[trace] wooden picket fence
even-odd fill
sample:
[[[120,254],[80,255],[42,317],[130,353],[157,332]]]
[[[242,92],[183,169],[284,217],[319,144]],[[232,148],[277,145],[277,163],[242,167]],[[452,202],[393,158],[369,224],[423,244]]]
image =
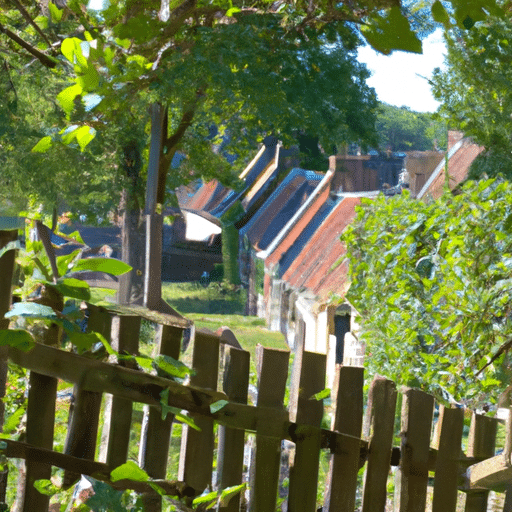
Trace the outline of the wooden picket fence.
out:
[[[324,390],[326,378],[326,355],[304,351],[295,354],[289,380],[289,352],[258,347],[256,364],[258,377],[256,405],[248,405],[250,353],[224,344],[223,337],[197,331],[192,348],[192,366],[195,372],[187,385],[131,367],[125,360],[105,362],[61,350],[55,345],[56,333],[49,330],[44,340],[28,352],[5,346],[0,353],[0,394],[4,395],[7,360],[30,370],[25,441],[1,440],[1,453],[7,458],[25,459],[25,470],[19,473],[17,511],[48,512],[50,498],[36,491],[34,481],[51,478],[52,466],[64,469],[64,485],[71,485],[83,474],[111,484],[115,489],[133,489],[143,494],[146,512],[161,511],[162,498],[148,482],[110,481],[110,471],[126,462],[133,425],[133,402],[147,404],[141,431],[139,464],[167,495],[180,497],[186,509],[205,490],[230,488],[248,480],[248,491],[218,504],[218,510],[268,512],[276,510],[284,472],[289,480],[285,498],[288,512],[314,512],[321,506],[325,512],[382,512],[390,510],[389,482],[394,482],[393,510],[399,512],[456,512],[459,491],[466,492],[464,511],[486,511],[490,488],[507,493],[502,510],[512,510],[512,492],[505,492],[512,477],[510,427],[506,427],[505,446],[497,456],[496,437],[499,420],[472,413],[467,445],[463,451],[464,409],[437,407],[432,396],[410,387],[398,392],[393,382],[377,376],[369,388],[366,406],[364,400],[362,367],[338,367],[329,412],[332,421],[330,429],[321,428],[325,411],[323,401],[312,398]],[[88,329],[102,333],[119,353],[138,354],[139,331],[142,317],[157,324],[156,342],[159,353],[179,359],[183,331],[190,324],[185,319],[140,308],[113,306],[107,309],[89,305]],[[169,445],[174,417],[171,413],[162,419],[162,392],[168,392],[168,405],[188,412],[201,431],[183,425],[178,474],[168,476]],[[62,453],[54,449],[54,428],[58,380],[74,384],[74,397],[70,405],[67,439]],[[9,309],[14,250],[0,257],[0,329],[9,327],[3,315]],[[331,455],[324,494],[318,497],[319,465],[323,450]],[[15,238],[12,231],[0,231],[0,248]],[[5,473],[0,475],[0,500],[5,500]],[[246,447],[248,436],[254,440],[249,464]],[[291,456],[283,457],[284,441],[293,447]],[[99,428],[103,434],[102,450],[97,444]],[[222,370],[222,390],[218,390],[219,366]],[[397,401],[401,402],[400,418],[397,422]],[[284,400],[289,387],[287,409]]]

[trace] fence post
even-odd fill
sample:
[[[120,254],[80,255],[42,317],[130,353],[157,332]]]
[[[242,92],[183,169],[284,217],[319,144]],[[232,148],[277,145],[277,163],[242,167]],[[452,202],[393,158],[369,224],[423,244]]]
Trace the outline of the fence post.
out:
[[[185,425],[183,427],[178,479],[183,481],[195,490],[197,495],[201,494],[211,483],[212,473],[214,443],[213,420],[205,417],[195,416],[191,414],[196,424],[202,431],[198,431]],[[193,367],[196,372],[190,379],[191,385],[212,390],[217,390],[219,358],[219,337],[197,331],[195,337],[193,351]]]
[[[361,437],[363,411],[363,399],[364,369],[360,367],[345,367],[337,365],[333,391],[335,403],[335,415],[332,422],[331,430],[350,435],[357,439]],[[330,463],[330,469],[328,474],[323,512],[346,511],[354,511],[360,456],[360,442],[354,442],[349,453],[343,454],[333,454]]]
[[[473,413],[469,432],[467,457],[477,457],[483,459],[493,457],[494,453],[497,427],[497,423],[496,419]],[[467,493],[466,500],[465,512],[486,512],[489,491],[470,491]]]
[[[437,445],[437,455],[436,462],[432,512],[455,512],[457,504],[459,469],[459,462],[461,454],[461,443],[463,431],[464,410],[460,408],[455,408],[451,409],[440,405],[440,410],[438,423],[439,429],[439,440],[436,439]]]
[[[64,451],[65,454],[90,460],[94,460],[95,455],[102,395],[98,392],[85,391],[78,384],[74,388],[72,405],[70,409],[70,418]],[[90,315],[88,321],[88,330],[92,332],[99,332],[109,341],[111,337],[111,316],[105,309],[88,304]],[[80,478],[80,474],[67,470],[64,475],[63,486],[71,485]]]
[[[432,396],[416,389],[406,388],[403,392],[403,397],[401,417],[401,456],[399,476],[398,504],[400,512],[425,512],[428,480],[428,466],[432,420],[433,416],[434,400]]]
[[[100,459],[106,462],[111,468],[115,468],[127,461],[132,415],[132,402],[122,397],[107,395],[105,401],[104,419],[100,453]],[[112,319],[111,342],[112,348],[119,353],[125,353],[138,356],[138,348],[141,317],[135,316],[116,316]],[[121,360],[117,363],[126,367],[126,362]]]
[[[276,507],[278,485],[280,470],[281,448],[281,439],[265,435],[265,430],[257,428],[261,431],[256,433],[256,447],[251,468],[250,499],[250,511],[255,512],[263,512],[274,511]],[[289,351],[265,348],[258,344],[256,350],[258,377],[258,391],[257,406],[274,408],[282,411],[288,373]]]
[[[11,250],[4,253],[0,258],[0,329],[7,329],[9,325],[9,320],[4,318],[5,313],[9,311],[11,304],[11,291],[15,259],[15,250]],[[3,427],[5,410],[5,406],[2,399],[5,395],[8,366],[8,347],[4,346],[0,348],[0,431]],[[18,238],[18,233],[16,229],[11,230],[0,230],[0,249],[4,248],[11,242],[15,242]],[[8,471],[4,470],[0,472],[0,504],[5,504]]]
[[[304,512],[316,512],[316,494],[317,490],[321,444],[320,432],[304,429],[303,426],[312,426],[320,429],[323,413],[323,401],[314,399],[314,395],[320,392],[325,388],[326,367],[326,355],[307,351],[303,353],[298,392],[297,408],[296,415],[292,410],[291,420],[298,424],[295,433],[295,441],[296,445],[293,465],[290,470],[290,480],[288,504],[288,512],[306,511]]]
[[[393,441],[397,396],[396,386],[394,382],[378,375],[374,377],[369,393],[364,436],[369,440],[369,452],[364,483],[362,512],[382,512],[385,508],[387,496],[387,481],[390,468]]]
[[[141,442],[139,454],[139,465],[153,478],[158,479],[165,478],[172,425],[174,415],[169,413],[166,418],[162,421],[161,409],[154,407],[146,407],[141,428]],[[157,333],[158,354],[169,356],[177,360],[180,354],[183,329],[172,326],[159,325]],[[144,495],[144,505],[146,512],[161,511],[161,497],[157,495]]]
[[[219,489],[224,489],[242,483],[244,455],[244,445],[245,431],[219,425],[218,456],[217,464]],[[225,351],[225,358],[223,390],[232,402],[247,404],[250,366],[250,353],[227,345]],[[226,506],[219,506],[219,512],[237,512],[240,507],[240,494],[236,494]]]

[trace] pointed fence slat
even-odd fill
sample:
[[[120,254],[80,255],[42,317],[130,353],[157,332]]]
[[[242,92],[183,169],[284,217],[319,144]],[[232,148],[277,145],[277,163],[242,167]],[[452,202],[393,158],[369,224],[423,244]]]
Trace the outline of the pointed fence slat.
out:
[[[194,421],[200,429],[200,432],[186,425],[183,426],[178,480],[184,481],[199,495],[211,484],[214,446],[213,420],[209,418],[191,415]],[[218,378],[219,356],[220,345],[218,337],[198,331],[195,335],[192,366],[196,373],[190,379],[191,385],[216,391]]]
[[[397,397],[397,392],[395,383],[383,377],[376,376],[371,384],[368,401],[366,426],[364,435],[369,439],[369,451],[363,491],[363,512],[381,512],[385,510],[387,495],[387,483],[391,462],[391,453],[393,442],[393,438]]]
[[[268,419],[269,423],[259,422],[256,438],[256,446],[251,467],[250,498],[250,511],[255,512],[261,512],[274,511],[276,507],[281,455],[281,438],[276,434],[280,429],[280,425],[271,423]],[[265,348],[259,345],[256,350],[258,377],[258,394],[257,405],[275,409],[278,414],[283,411],[283,403],[288,373],[289,352],[280,350]]]
[[[102,448],[104,452],[104,459],[100,454],[100,459],[104,460],[110,467],[114,468],[126,462],[127,458],[130,438],[132,414],[132,402],[125,398],[109,395],[106,400],[103,425]],[[138,347],[141,318],[136,316],[115,316],[112,320],[111,344],[113,349],[122,354],[138,355]],[[121,360],[117,363],[125,367],[125,362]]]
[[[326,361],[326,355],[307,351],[303,353],[299,387],[298,391],[297,410],[295,422],[301,425],[295,430],[296,444],[293,466],[290,470],[290,481],[288,503],[288,512],[297,512],[301,511],[310,512],[316,511],[316,504],[321,438],[318,431],[305,428],[304,426],[320,427],[323,414],[323,401],[314,399],[314,395],[322,391],[325,387]]]
[[[245,432],[220,425],[219,432],[217,469],[218,473],[218,487],[222,490],[242,483],[243,473]],[[223,389],[230,401],[246,404],[248,397],[249,376],[250,368],[250,352],[226,346],[225,351],[224,374]],[[219,506],[219,512],[237,512],[240,507],[240,494],[236,494],[225,506]]]
[[[172,425],[174,415],[170,413],[162,420],[161,408],[145,407],[143,422],[141,430],[141,441],[139,455],[139,461],[141,468],[145,470],[151,478],[162,479],[166,477],[166,472]],[[156,339],[159,354],[169,356],[178,361],[180,353],[183,330],[177,327],[160,325],[157,331]],[[157,512],[161,510],[162,504],[161,496],[144,495],[144,505],[146,512]]]
[[[434,402],[433,397],[419,390],[409,388],[404,390],[401,417],[401,449],[399,503],[399,512],[425,512],[426,503],[431,429],[432,425]]]
[[[70,419],[64,452],[69,455],[91,460],[95,459],[95,455],[102,395],[100,392],[87,391],[79,385],[74,386],[74,398],[70,412]],[[102,308],[89,305],[90,315],[88,321],[88,330],[92,332],[100,332],[107,340],[111,340],[111,315]],[[63,486],[69,486],[81,477],[78,473],[66,471],[64,475]]]
[[[15,250],[11,250],[4,253],[0,258],[0,329],[7,329],[9,325],[9,319],[5,319],[4,316],[10,308],[12,299],[11,292],[15,260]],[[8,347],[4,346],[0,348],[0,431],[2,430],[4,422],[5,405],[2,399],[5,395],[6,391],[6,384],[8,369]],[[0,230],[0,250],[18,239],[18,232],[15,230]],[[0,470],[0,506],[5,503],[8,474],[8,469]]]
[[[337,366],[334,384],[335,415],[333,419],[332,430],[360,438],[362,429],[364,369],[360,367],[349,367]],[[327,481],[324,508],[325,512],[345,511],[349,512],[354,511],[360,458],[360,445],[355,439],[347,453],[331,455],[330,468]]]
[[[56,378],[43,375],[36,372],[30,372],[27,409],[26,438],[28,444],[52,450],[53,444],[57,386],[58,382]],[[49,479],[52,473],[50,465],[42,461],[27,460],[26,465],[26,480],[23,495],[23,512],[47,512],[50,501],[49,497],[38,492],[34,485],[35,481],[41,479]],[[39,341],[46,345],[53,346],[58,346],[60,339],[61,329],[55,324],[51,324]],[[59,305],[53,305],[59,310]]]
[[[432,512],[455,512],[457,503],[459,472],[459,461],[461,457],[461,443],[463,431],[464,414],[464,410],[460,408],[454,408],[452,409],[441,406],[438,420],[439,440],[437,448],[437,454],[435,470],[434,492],[433,497]]]
[[[492,418],[473,413],[471,421],[468,445],[467,456],[485,459],[494,457],[495,444],[497,427],[497,420]],[[466,501],[465,512],[486,512],[489,492],[476,490],[467,492]]]

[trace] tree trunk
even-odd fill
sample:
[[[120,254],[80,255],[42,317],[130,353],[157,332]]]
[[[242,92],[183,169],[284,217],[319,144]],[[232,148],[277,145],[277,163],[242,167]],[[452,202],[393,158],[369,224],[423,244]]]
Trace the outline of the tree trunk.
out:
[[[140,149],[136,141],[131,141],[123,147],[124,157],[122,167],[130,181],[128,186],[123,190],[120,208],[122,215],[121,225],[122,251],[121,257],[122,261],[130,265],[133,270],[121,276],[119,282],[118,302],[122,304],[143,304],[143,287],[145,232],[141,214],[140,200],[139,198],[143,184],[140,175],[142,164]]]

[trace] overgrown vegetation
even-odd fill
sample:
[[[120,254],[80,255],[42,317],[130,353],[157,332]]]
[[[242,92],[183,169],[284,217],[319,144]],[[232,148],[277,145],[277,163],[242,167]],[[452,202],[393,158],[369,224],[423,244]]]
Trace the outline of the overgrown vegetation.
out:
[[[489,408],[509,383],[511,371],[509,351],[512,346],[511,298],[512,294],[512,186],[509,182],[498,179],[467,183],[456,196],[448,192],[437,201],[427,203],[411,199],[408,193],[390,198],[380,196],[363,204],[355,221],[343,236],[349,255],[352,284],[347,297],[361,315],[361,338],[366,344],[366,363],[370,374],[381,373],[399,383],[421,388],[433,394],[442,402],[459,402],[471,408]]]

